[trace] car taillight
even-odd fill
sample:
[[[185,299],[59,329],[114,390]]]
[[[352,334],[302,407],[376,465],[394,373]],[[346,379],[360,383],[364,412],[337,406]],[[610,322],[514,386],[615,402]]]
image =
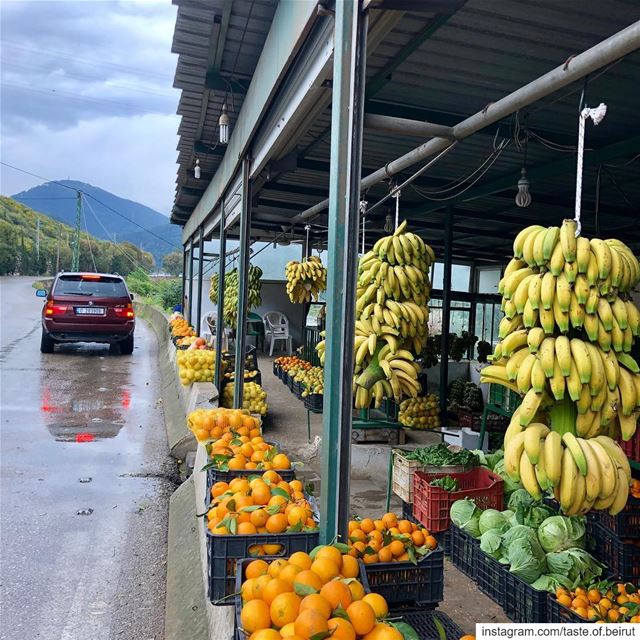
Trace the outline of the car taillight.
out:
[[[132,318],[136,317],[130,302],[126,307],[115,307],[114,310],[115,314],[120,317]]]
[[[69,308],[67,305],[62,305],[56,304],[50,299],[47,303],[45,310],[45,315],[49,316],[60,315],[66,313]]]

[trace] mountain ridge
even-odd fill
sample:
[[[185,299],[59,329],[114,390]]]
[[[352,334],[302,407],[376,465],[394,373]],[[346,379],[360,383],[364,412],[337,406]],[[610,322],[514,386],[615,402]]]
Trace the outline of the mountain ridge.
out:
[[[71,226],[75,226],[76,214],[76,196],[74,191],[80,191],[84,194],[83,201],[83,217],[81,225],[82,230],[102,239],[120,242],[127,241],[152,254],[157,266],[161,265],[163,256],[180,248],[181,238],[181,228],[171,224],[168,217],[146,205],[114,194],[101,188],[88,183],[70,179],[43,183],[9,197],[39,212]]]

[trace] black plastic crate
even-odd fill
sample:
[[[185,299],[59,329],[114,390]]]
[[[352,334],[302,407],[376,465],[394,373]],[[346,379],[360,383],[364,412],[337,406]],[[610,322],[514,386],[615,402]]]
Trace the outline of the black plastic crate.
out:
[[[475,579],[480,590],[501,606],[504,606],[506,594],[506,568],[493,558],[478,548],[476,556],[476,574]]]
[[[588,518],[587,538],[588,542],[588,550],[607,567],[609,574],[618,579],[634,583],[640,583],[640,547],[634,545],[634,540],[626,542],[622,540],[608,529]]]
[[[422,526],[415,518],[413,515],[413,504],[405,501],[401,501],[402,503],[402,519],[406,519],[413,523],[418,524]]]
[[[280,366],[274,362],[273,362],[272,366],[273,368],[273,372],[274,376],[279,377],[280,375]]]
[[[385,598],[390,606],[410,604],[434,605],[443,600],[444,578],[444,550],[439,547],[420,560],[416,565],[411,562],[392,562],[365,564],[361,563],[361,573],[364,566],[368,582],[372,590]]]
[[[278,544],[282,547],[278,556],[289,556],[297,551],[303,551],[308,553],[318,544],[319,532],[268,534],[234,535],[213,535],[207,530],[205,525],[207,544],[208,574],[208,597],[213,604],[228,605],[233,605],[233,598],[219,602],[224,597],[234,593],[236,574],[236,561],[250,557],[249,548],[255,545]]]
[[[323,394],[311,394],[303,398],[304,406],[310,411],[314,413],[323,413]]]
[[[459,640],[464,634],[463,630],[443,612],[438,610],[426,610],[407,612],[401,610],[399,611],[391,611],[390,617],[402,616],[402,621],[410,625],[416,632],[420,640],[441,640],[441,636],[434,620],[437,619],[440,623],[445,632],[445,640]]]
[[[575,612],[559,603],[553,594],[547,594],[547,623],[560,623],[565,624],[569,623],[586,624],[592,622],[577,615]]]
[[[451,534],[449,530],[439,533],[433,534],[437,540],[439,545],[443,548],[445,556],[450,557],[451,555]]]
[[[594,522],[607,529],[621,539],[640,539],[640,499],[629,496],[626,507],[620,513],[615,516],[611,516],[605,511],[593,511],[589,513],[589,516]]]
[[[461,571],[475,581],[477,572],[477,558],[479,554],[479,542],[470,535],[466,533],[452,523],[449,530],[451,535],[451,562]]]
[[[297,398],[300,399],[302,393],[303,387],[301,382],[297,381],[294,379],[292,383],[292,391]]]
[[[517,623],[546,623],[548,619],[547,607],[548,591],[536,591],[527,583],[509,571],[506,566],[501,565],[502,569],[505,573],[506,587],[504,601],[502,605],[506,615],[513,621]]]

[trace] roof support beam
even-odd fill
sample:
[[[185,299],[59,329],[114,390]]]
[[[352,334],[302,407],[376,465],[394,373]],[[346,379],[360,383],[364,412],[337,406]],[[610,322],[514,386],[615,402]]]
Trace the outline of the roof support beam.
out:
[[[460,141],[494,123],[568,85],[630,53],[640,48],[640,20],[630,26],[536,79],[459,123],[453,129],[454,136]],[[387,164],[365,178],[361,182],[360,189],[364,190],[416,164],[444,150],[450,145],[452,141],[442,138],[434,138],[429,141]],[[328,207],[328,199],[323,201],[301,213],[294,221],[307,220]]]
[[[383,115],[370,114],[366,114],[364,118],[364,127],[382,133],[387,133],[425,138],[438,136],[453,140],[453,131],[451,127],[424,121],[411,120]]]

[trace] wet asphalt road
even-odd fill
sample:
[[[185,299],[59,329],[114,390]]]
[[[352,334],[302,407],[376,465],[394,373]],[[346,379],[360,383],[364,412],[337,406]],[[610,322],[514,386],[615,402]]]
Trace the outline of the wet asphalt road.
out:
[[[174,489],[175,466],[168,456],[161,404],[155,333],[141,319],[136,324],[134,353],[130,356],[113,355],[105,345],[83,344],[58,347],[53,355],[40,354],[40,313],[43,301],[35,296],[31,278],[1,278],[0,283],[0,365],[1,369],[0,444],[0,600],[0,639],[5,640],[160,640],[163,636],[167,516],[169,495]]]

